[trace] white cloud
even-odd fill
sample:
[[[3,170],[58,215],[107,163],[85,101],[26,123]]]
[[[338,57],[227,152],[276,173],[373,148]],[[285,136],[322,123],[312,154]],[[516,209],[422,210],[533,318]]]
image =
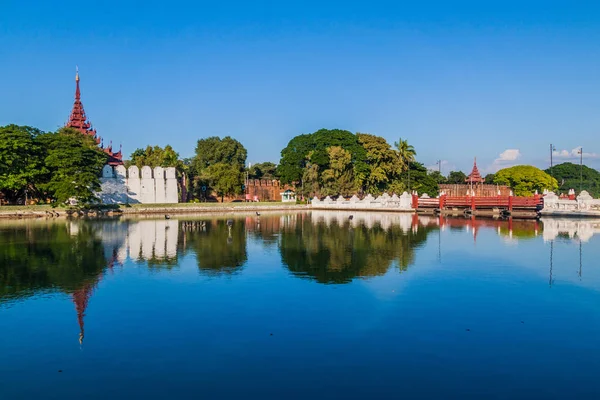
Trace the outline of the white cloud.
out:
[[[580,155],[581,145],[569,151],[567,150],[561,150],[557,151],[557,150],[553,151],[553,157],[559,159],[566,159],[564,160],[573,159],[579,159]],[[600,156],[595,153],[589,153],[583,152],[583,158],[597,158]]]
[[[493,162],[495,163],[499,163],[515,161],[521,157],[521,154],[519,149],[507,149],[499,155],[499,157]]]
[[[500,169],[505,168],[516,165],[516,161],[520,159],[522,155],[519,149],[506,149],[497,157],[489,167],[483,169],[483,171],[490,173],[495,173]]]

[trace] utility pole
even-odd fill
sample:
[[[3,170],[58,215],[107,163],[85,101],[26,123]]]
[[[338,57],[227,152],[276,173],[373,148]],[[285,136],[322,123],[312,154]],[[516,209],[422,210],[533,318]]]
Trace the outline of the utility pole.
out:
[[[582,191],[582,183],[583,165],[583,149],[581,146],[579,150],[580,158],[580,194]]]
[[[553,178],[553,153],[556,149],[555,148],[551,143],[550,146],[550,174]]]
[[[583,146],[579,148],[579,192],[580,194],[583,189]]]

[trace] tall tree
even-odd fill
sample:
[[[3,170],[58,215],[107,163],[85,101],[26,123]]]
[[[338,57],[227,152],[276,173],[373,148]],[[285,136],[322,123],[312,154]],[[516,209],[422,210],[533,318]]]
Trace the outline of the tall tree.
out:
[[[322,190],[324,195],[342,195],[346,196],[351,194],[355,191],[353,170],[352,165],[352,157],[349,151],[345,150],[340,146],[333,146],[328,149],[329,161],[329,168],[323,171],[322,176],[323,185]]]
[[[251,179],[266,179],[271,180],[277,178],[277,165],[271,162],[264,162],[262,163],[258,163],[251,165],[248,171],[248,177]]]
[[[47,150],[47,156],[44,161],[51,177],[49,181],[41,186],[47,191],[55,202],[61,204],[72,198],[83,204],[87,204],[97,200],[96,194],[100,189],[100,176],[107,159],[107,155],[97,147],[95,140],[91,137],[71,128],[62,128],[57,132],[40,136],[41,143]]]
[[[296,182],[300,183],[301,186],[302,179],[309,155],[314,149],[314,143],[312,138],[312,134],[302,134],[291,139],[287,146],[281,151],[281,158],[277,168],[277,172],[282,183],[289,184]]]
[[[27,192],[33,195],[39,194],[37,186],[41,181],[47,171],[46,170],[44,164],[45,151],[37,139],[43,133],[38,129],[26,126],[9,125],[0,127],[0,190],[6,197],[10,201],[16,201],[17,198],[26,196]]]
[[[487,174],[484,179],[486,184],[495,184],[495,174],[491,173],[489,174]]]
[[[396,153],[383,137],[362,133],[356,133],[359,142],[365,150],[366,154],[366,162],[368,171],[363,182],[363,190],[372,194],[379,194],[388,189],[389,184],[402,172],[402,165],[398,162],[398,158]]]
[[[497,172],[495,176],[495,183],[509,186],[517,196],[528,196],[533,195],[534,191],[541,192],[546,189],[555,191],[558,187],[557,180],[538,168],[527,165],[521,165],[503,169]]]
[[[404,171],[408,171],[410,164],[416,161],[416,152],[413,146],[406,141],[401,138],[396,142],[394,144],[395,148],[396,146],[398,159]]]
[[[448,176],[447,181],[450,184],[465,184],[467,177],[467,175],[461,171],[451,171]]]
[[[247,151],[239,141],[228,136],[222,138],[216,137],[211,137],[198,140],[196,148],[196,153],[192,163],[194,168],[199,172],[212,165],[219,163],[223,163],[229,165],[235,165],[242,169],[246,163]]]
[[[183,163],[179,158],[179,154],[169,145],[166,145],[164,149],[159,146],[148,146],[144,149],[138,148],[133,152],[129,161],[130,165],[135,165],[141,168],[142,166],[159,167],[175,167],[180,169]]]
[[[218,137],[212,137],[198,140],[196,148],[196,154],[191,163],[190,171],[193,176],[193,191],[198,196],[203,198],[214,190],[218,196],[222,199],[226,196],[242,193],[242,189],[247,151],[239,141],[227,136],[222,139]],[[206,191],[202,191],[201,188],[206,188]]]
[[[436,182],[438,184],[445,184],[447,181],[446,177],[445,177],[437,170],[433,170],[435,171],[430,171],[429,174]]]
[[[552,170],[548,169],[545,170],[546,173],[551,174],[557,179],[560,192],[566,192],[570,189],[579,189],[580,185],[594,197],[600,197],[600,172],[587,166],[566,162],[564,163],[553,166]]]
[[[319,165],[320,170],[324,171],[330,167],[329,164],[331,159],[329,149],[332,147],[340,147],[350,153],[354,178],[360,186],[368,173],[368,167],[366,163],[366,154],[365,150],[358,141],[358,137],[350,132],[345,130],[335,129],[331,130],[321,129],[312,134],[315,149],[311,157],[311,162]]]
[[[410,184],[410,189],[416,191],[419,195],[426,194],[432,197],[438,195],[439,191],[438,183],[432,175],[428,173],[427,168],[422,163],[412,162],[408,165],[408,169],[402,173],[402,181],[408,181]]]
[[[234,196],[242,193],[243,175],[239,168],[235,165],[231,165],[224,163],[217,163],[210,166],[204,170],[201,176],[204,181],[208,182],[209,186],[221,199],[222,202],[225,196]]]

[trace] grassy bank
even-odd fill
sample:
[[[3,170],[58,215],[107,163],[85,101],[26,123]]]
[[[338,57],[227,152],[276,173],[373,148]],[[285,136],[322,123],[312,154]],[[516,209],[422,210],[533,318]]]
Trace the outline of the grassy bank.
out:
[[[114,206],[107,206],[108,209],[125,214],[189,213],[221,212],[226,211],[239,211],[284,210],[305,209],[307,205],[299,205],[287,203],[275,202],[255,202],[251,203],[239,202],[231,203],[189,203],[167,204],[138,204]],[[62,215],[66,215],[67,207],[54,207],[47,205],[10,206],[0,206],[0,217],[9,218],[36,217],[45,216],[51,213]]]

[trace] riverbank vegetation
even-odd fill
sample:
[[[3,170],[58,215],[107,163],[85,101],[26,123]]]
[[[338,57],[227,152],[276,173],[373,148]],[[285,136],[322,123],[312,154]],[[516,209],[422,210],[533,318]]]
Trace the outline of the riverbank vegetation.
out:
[[[94,139],[69,128],[62,128],[55,132],[43,132],[35,128],[25,126],[9,125],[0,128],[0,192],[7,203],[25,204],[28,199],[34,198],[41,202],[64,204],[70,197],[86,203],[94,200],[95,194],[100,188],[99,176],[108,156],[99,149]]]
[[[428,170],[423,163],[417,161],[417,151],[406,139],[400,138],[392,144],[382,137],[368,133],[355,133],[339,129],[321,129],[316,132],[294,136],[281,152],[279,163],[265,162],[247,165],[247,151],[241,142],[231,137],[210,137],[197,140],[194,157],[181,158],[178,152],[170,146],[148,146],[136,149],[125,162],[125,166],[175,167],[180,185],[188,190],[183,201],[201,202],[240,198],[249,179],[281,180],[281,184],[293,187],[299,198],[347,196],[415,191],[419,194],[438,195],[438,184],[464,184],[468,176],[463,171],[450,171],[446,177],[437,170]],[[0,128],[0,204],[24,204],[32,199],[39,203],[50,203],[56,206],[65,204],[66,200],[73,199],[84,205],[95,203],[95,193],[100,189],[100,173],[108,157],[98,146],[94,138],[68,128],[62,128],[55,132],[45,132],[29,126],[8,125]],[[564,191],[581,186],[595,196],[600,196],[600,173],[594,169],[565,162],[545,172],[530,166],[511,167],[485,176],[486,183],[510,186],[517,195],[526,195],[546,189]]]

